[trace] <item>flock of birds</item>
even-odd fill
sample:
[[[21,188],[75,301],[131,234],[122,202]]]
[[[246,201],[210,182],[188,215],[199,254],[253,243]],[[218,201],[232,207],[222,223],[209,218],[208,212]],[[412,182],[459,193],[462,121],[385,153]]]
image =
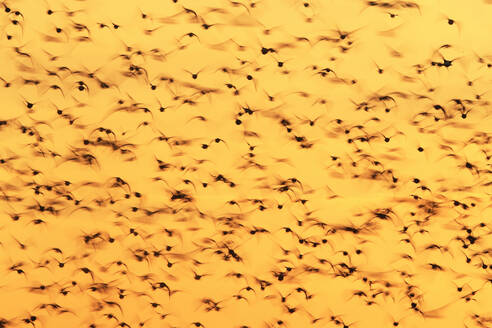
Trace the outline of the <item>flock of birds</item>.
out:
[[[1,25],[0,205],[0,327],[342,327],[492,327],[492,228],[491,105],[487,94],[491,79],[492,54],[487,37],[492,7],[488,1],[316,0],[175,0],[113,1],[83,0],[53,1],[13,0],[2,2]]]

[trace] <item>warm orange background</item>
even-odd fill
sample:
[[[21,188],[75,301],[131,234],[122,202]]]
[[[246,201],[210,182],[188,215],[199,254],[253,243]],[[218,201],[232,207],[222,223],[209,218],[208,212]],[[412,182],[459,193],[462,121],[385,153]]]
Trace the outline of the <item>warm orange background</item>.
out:
[[[485,1],[418,1],[418,8],[405,8],[403,1],[388,1],[392,8],[368,7],[365,1],[351,0],[303,1],[263,0],[255,3],[223,0],[65,1],[19,0],[4,4],[12,10],[1,14],[0,76],[13,85],[1,89],[1,119],[15,119],[0,128],[0,158],[12,158],[0,168],[0,185],[5,195],[22,197],[20,202],[1,200],[1,261],[0,316],[12,321],[11,327],[26,326],[22,319],[36,314],[35,327],[114,327],[123,321],[133,327],[148,319],[145,327],[192,327],[196,321],[207,327],[277,327],[280,319],[286,327],[336,327],[332,314],[351,327],[391,327],[394,320],[400,321],[400,327],[480,327],[491,327],[492,301],[491,270],[478,267],[483,263],[492,264],[489,253],[475,255],[468,265],[464,258],[490,248],[490,162],[485,154],[492,154],[487,138],[492,132],[489,100],[491,50],[492,6]],[[348,232],[326,233],[329,227],[364,224],[377,208],[392,208],[391,220],[376,220],[372,230],[356,236]],[[133,143],[132,154],[120,154],[104,146],[83,145],[83,139],[95,140],[99,137]],[[349,264],[345,251],[359,271],[347,278],[335,277],[329,264],[320,264],[319,259]],[[482,237],[466,250],[453,238],[467,236],[457,221],[472,227],[483,221],[487,226],[474,228],[473,235]],[[76,148],[84,148],[97,158],[98,165],[91,167],[67,160]],[[124,199],[123,188],[110,188],[112,177],[121,177],[143,196]],[[242,257],[242,262],[226,261],[214,252],[216,244],[226,244]],[[148,108],[153,113],[115,111],[119,98]],[[146,274],[179,292],[169,298],[165,289],[153,291],[141,277]],[[46,74],[64,66],[72,71],[91,72],[112,87],[102,90],[94,79],[62,69],[57,77]],[[137,262],[132,254],[136,249],[161,250],[164,255]],[[416,299],[425,316],[411,310],[406,284],[418,286]],[[302,238],[320,243],[324,237],[330,242],[312,249],[281,229],[288,226]],[[69,179],[73,185],[35,194],[32,184],[50,185]],[[104,292],[89,291],[93,280],[80,270],[83,266],[93,270],[96,282],[111,286]],[[428,215],[418,204],[438,204],[435,215],[420,228],[414,224]],[[145,68],[149,77],[125,78],[130,63]],[[191,195],[194,202],[170,201],[173,187]],[[19,125],[32,126],[45,139],[41,142],[20,132]],[[37,203],[55,205],[58,215],[28,209]],[[471,99],[465,120],[452,98]],[[371,172],[392,169],[399,182],[392,186],[390,173],[371,181]],[[299,181],[286,193],[279,192],[280,181],[295,177]],[[221,311],[205,311],[204,298],[220,301]],[[430,66],[431,61],[442,61],[439,53],[447,59],[457,58],[449,68]],[[38,308],[42,303],[57,303],[72,314]],[[407,236],[398,231],[408,224],[414,247],[399,241]],[[364,299],[351,295],[361,289],[377,304],[367,307]],[[271,272],[285,270],[285,266],[294,268],[281,283]],[[278,296],[291,293],[285,304],[300,310],[289,315]],[[100,231],[103,237],[85,245],[82,236]],[[451,117],[434,121],[443,114],[432,107],[435,103],[444,106]],[[448,252],[423,249],[432,243],[450,247]],[[370,142],[347,143],[347,138],[375,136]],[[294,135],[313,143],[311,149],[301,149]],[[123,310],[107,305],[95,312],[95,303],[118,302]],[[119,202],[98,207],[95,200],[111,197]],[[220,174],[237,185],[233,188],[213,178]],[[155,210],[166,207],[168,212],[147,216],[142,209]],[[190,85],[218,90],[204,96]],[[111,263],[119,259],[127,264],[128,275],[118,273],[124,268]],[[374,100],[391,92],[397,103]],[[70,191],[79,205],[55,193]],[[8,269],[21,261],[25,276]],[[263,292],[255,278],[274,283]],[[167,170],[159,172],[156,158],[170,164]],[[335,72],[324,77],[315,73],[326,66]],[[427,263],[438,263],[445,271],[431,271]],[[40,85],[24,85],[21,79],[38,79]],[[277,49],[277,53],[261,55],[261,47]],[[463,168],[466,161],[474,164],[481,173]],[[269,233],[250,235],[254,227],[267,229]],[[115,137],[94,130],[100,127],[113,130]],[[371,100],[368,112],[354,105]],[[193,9],[205,22],[196,19],[182,8]],[[86,82],[89,91],[78,91],[78,80]],[[470,206],[467,210],[452,205],[455,199]],[[459,297],[478,290],[469,303]],[[293,132],[287,133],[281,119],[290,121]],[[89,31],[73,29],[73,23],[85,24]],[[319,267],[320,273],[305,272],[305,266]],[[336,31],[355,31],[342,40]],[[231,272],[243,273],[243,280],[227,276]],[[74,257],[61,269],[55,262]],[[169,143],[154,139],[162,134],[171,138]],[[191,140],[187,145],[171,145],[179,139]],[[126,298],[120,301],[117,288],[125,289]],[[263,199],[264,212],[251,199]],[[236,85],[239,96],[226,86],[227,82]],[[372,288],[361,280],[365,276],[374,282]],[[308,301],[298,286],[314,296]],[[256,112],[238,116],[244,107]],[[48,287],[43,291],[30,290],[42,284]],[[120,321],[103,318],[112,312]],[[327,225],[326,229],[311,225],[317,221]],[[42,219],[46,224],[33,225],[33,219]],[[65,286],[70,292],[66,297],[59,293]],[[417,75],[417,63],[427,69]],[[193,272],[207,275],[195,281]],[[196,105],[183,104],[183,99],[192,99]],[[27,110],[25,100],[34,104],[32,111]],[[130,227],[139,232],[139,236],[129,235]],[[18,221],[11,220],[13,213],[21,213]],[[233,229],[234,234],[225,236],[220,232]],[[205,31],[200,24],[216,24]],[[15,46],[31,58],[15,53]],[[414,261],[400,259],[406,252]],[[133,53],[130,61],[119,55]],[[163,57],[151,56],[156,48]],[[61,248],[63,256],[49,249]],[[225,217],[235,218],[228,227]],[[255,146],[250,159],[248,145]],[[248,300],[233,299],[238,293]],[[175,230],[170,237],[163,228]],[[42,172],[33,177],[31,168]],[[401,277],[401,270],[414,276]],[[117,240],[108,244],[108,234]],[[281,248],[292,251],[285,257]],[[466,285],[460,294],[455,287]],[[432,115],[415,117],[423,111]],[[200,72],[195,81],[190,73]],[[321,35],[333,41],[319,41]],[[73,279],[79,286],[68,287]],[[37,265],[50,260],[43,269]],[[49,151],[62,155],[52,158]],[[240,290],[249,285],[254,291]]]

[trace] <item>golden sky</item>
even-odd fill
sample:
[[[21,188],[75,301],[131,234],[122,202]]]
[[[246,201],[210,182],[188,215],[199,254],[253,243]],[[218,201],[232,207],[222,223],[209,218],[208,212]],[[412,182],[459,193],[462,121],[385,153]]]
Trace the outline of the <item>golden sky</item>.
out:
[[[4,2],[0,16],[0,94],[2,101],[0,113],[0,269],[0,327],[357,327],[492,327],[491,148],[492,119],[490,113],[492,2],[447,0],[399,1],[323,0],[304,1],[282,0],[135,0],[20,0]]]

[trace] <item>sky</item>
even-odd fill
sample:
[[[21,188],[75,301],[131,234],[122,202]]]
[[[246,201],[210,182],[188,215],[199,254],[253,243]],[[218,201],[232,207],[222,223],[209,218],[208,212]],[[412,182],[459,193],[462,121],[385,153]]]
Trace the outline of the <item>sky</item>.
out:
[[[259,0],[188,0],[82,0],[50,1],[21,0],[4,2],[0,16],[0,95],[2,102],[0,113],[0,266],[0,327],[373,327],[492,327],[491,196],[491,112],[489,100],[492,60],[490,42],[492,1],[461,1]]]

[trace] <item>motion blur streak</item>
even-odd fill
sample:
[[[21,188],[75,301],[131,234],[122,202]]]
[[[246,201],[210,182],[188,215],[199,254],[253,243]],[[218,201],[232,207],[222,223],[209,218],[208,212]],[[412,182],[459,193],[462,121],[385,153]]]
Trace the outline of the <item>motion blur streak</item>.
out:
[[[492,1],[470,0],[375,1],[349,0],[206,0],[6,0],[0,6],[0,275],[0,327],[219,327],[336,327],[343,328],[423,327],[492,328],[492,169],[490,89],[492,74]]]

